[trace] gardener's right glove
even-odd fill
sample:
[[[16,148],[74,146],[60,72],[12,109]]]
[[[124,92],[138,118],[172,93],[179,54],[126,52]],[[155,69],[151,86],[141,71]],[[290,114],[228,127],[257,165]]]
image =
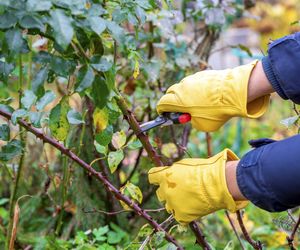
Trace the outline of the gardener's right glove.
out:
[[[157,167],[150,169],[148,176],[151,184],[160,185],[156,192],[159,200],[165,202],[165,206],[168,212],[173,214],[175,218],[179,223],[186,224],[196,219],[221,209],[226,209],[232,212],[234,212],[246,206],[249,202],[245,201],[234,201],[227,187],[225,172],[225,165],[227,161],[234,160],[238,160],[238,157],[227,148],[215,156],[208,159],[184,159],[175,163],[169,167]]]
[[[232,117],[237,116],[253,118],[257,118],[264,114],[269,102],[269,95],[257,99],[247,104],[247,99],[248,83],[250,75],[257,62],[257,60],[249,64],[226,70],[212,70],[202,71],[193,75],[184,78],[181,82],[170,87],[167,92],[160,100],[157,105],[157,109],[158,113],[169,112],[177,112],[190,113],[192,117],[191,121],[194,128],[199,130],[208,132],[217,130],[227,121]]]

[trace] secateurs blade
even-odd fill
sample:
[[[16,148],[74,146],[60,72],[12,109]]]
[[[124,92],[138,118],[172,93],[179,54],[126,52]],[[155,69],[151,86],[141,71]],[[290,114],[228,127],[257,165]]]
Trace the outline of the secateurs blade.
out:
[[[190,121],[191,119],[191,115],[187,113],[167,113],[167,112],[160,115],[156,118],[156,119],[142,124],[141,127],[141,131],[144,132],[145,132],[153,128],[160,126],[169,126],[173,124],[184,124]]]

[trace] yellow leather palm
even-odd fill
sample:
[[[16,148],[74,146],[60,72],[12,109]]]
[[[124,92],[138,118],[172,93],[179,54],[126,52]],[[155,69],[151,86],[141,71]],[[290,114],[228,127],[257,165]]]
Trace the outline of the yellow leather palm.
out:
[[[156,192],[159,200],[165,202],[165,206],[168,212],[173,214],[176,220],[180,223],[185,224],[206,215],[221,209],[226,209],[232,212],[234,212],[246,206],[249,203],[247,201],[239,202],[234,201],[227,187],[225,173],[225,162],[231,160],[238,160],[238,158],[233,152],[228,149],[226,149],[215,156],[208,159],[184,159],[175,163],[169,167],[157,167],[150,169],[148,177],[151,184],[160,185]]]
[[[171,86],[157,104],[157,109],[158,113],[169,112],[179,112],[190,113],[192,117],[191,121],[194,128],[203,131],[210,132],[218,129],[227,121],[232,117],[237,116],[253,118],[257,118],[264,114],[269,102],[269,95],[257,99],[247,104],[247,99],[248,83],[250,75],[257,62],[257,60],[249,64],[237,67],[233,69],[219,70],[209,70],[200,72],[185,78],[179,83]]]

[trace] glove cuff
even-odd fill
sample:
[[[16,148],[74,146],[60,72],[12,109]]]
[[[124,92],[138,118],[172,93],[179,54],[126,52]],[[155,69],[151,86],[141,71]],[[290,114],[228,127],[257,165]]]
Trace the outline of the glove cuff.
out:
[[[249,202],[247,201],[234,201],[234,200],[228,189],[226,179],[225,170],[226,162],[228,161],[232,161],[239,160],[239,159],[235,153],[229,149],[225,149],[217,155],[215,156],[219,157],[219,164],[215,164],[218,169],[219,170],[215,172],[219,175],[217,179],[219,180],[219,185],[217,185],[218,189],[219,187],[220,199],[216,204],[218,204],[221,206],[220,209],[226,209],[230,211],[230,212],[234,212],[247,206]]]
[[[238,95],[236,100],[239,100],[239,105],[241,109],[241,113],[237,115],[239,115],[243,117],[253,118],[257,118],[263,115],[267,109],[268,107],[270,95],[268,95],[258,98],[253,101],[249,103],[247,102],[248,94],[248,85],[251,74],[254,68],[257,64],[259,60],[256,60],[246,65],[240,66],[233,69],[234,73],[233,74],[236,78],[235,82],[237,91],[236,92]]]

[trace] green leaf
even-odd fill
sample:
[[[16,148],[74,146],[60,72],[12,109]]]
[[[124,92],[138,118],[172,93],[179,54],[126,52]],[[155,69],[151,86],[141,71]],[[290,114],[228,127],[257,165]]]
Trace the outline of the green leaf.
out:
[[[14,70],[14,64],[12,64],[0,61],[0,80],[4,82],[7,82],[8,77],[10,73]]]
[[[19,22],[19,23],[23,28],[28,29],[37,29],[43,32],[45,32],[45,26],[41,20],[41,19],[35,16],[31,15],[25,15]]]
[[[164,245],[160,248],[158,249],[161,250],[176,250],[177,249],[176,245],[175,245],[172,243],[166,243],[168,244]]]
[[[68,122],[67,115],[67,114],[69,110],[68,97],[66,96],[64,97],[63,97],[59,104],[54,107],[51,111],[49,118],[49,127],[52,134],[56,139],[60,141],[64,141],[67,137],[69,130],[70,126]]]
[[[123,159],[124,158],[124,154],[122,150],[119,150],[111,152],[108,154],[108,163],[111,173],[114,173],[117,168],[119,164]]]
[[[292,116],[294,117],[290,117],[280,121],[280,123],[287,127],[288,128],[289,128],[293,125],[299,120],[299,116]]]
[[[99,245],[99,248],[97,249],[106,250],[115,250],[115,247],[112,246],[106,243]]]
[[[105,106],[108,100],[109,95],[110,91],[108,89],[104,78],[99,76],[96,76],[94,81],[92,87],[91,95],[97,107],[101,109]]]
[[[14,109],[10,106],[4,104],[0,104],[0,110],[4,111],[10,114],[12,114],[14,111]]]
[[[14,139],[6,144],[6,145],[2,147],[2,149],[0,153],[0,161],[8,161],[12,159],[17,156],[21,155],[23,151],[23,146],[21,141],[17,140]]]
[[[0,125],[0,140],[7,141],[11,140],[10,139],[10,128],[7,124],[4,124]]]
[[[149,4],[149,0],[137,0],[136,2],[141,8],[146,9],[150,9],[151,7],[150,2]]]
[[[10,0],[1,0],[0,2],[0,6],[5,6],[6,7],[10,6]]]
[[[32,92],[34,91],[29,90],[25,90],[24,94],[21,99],[21,102],[23,106],[26,110],[29,110],[36,101],[37,99],[36,95]]]
[[[108,149],[107,146],[100,145],[97,141],[94,141],[94,145],[96,149],[97,152],[104,155],[108,155],[107,154]]]
[[[107,226],[103,226],[105,227],[101,227],[97,229],[93,229],[93,234],[95,238],[96,241],[105,241],[106,239],[107,238],[103,236],[107,233],[108,233],[109,229],[109,227]]]
[[[59,76],[61,76],[67,78],[68,78],[70,74],[72,74],[75,69],[76,65],[74,61],[67,60],[61,57],[55,56],[51,56],[51,60],[50,65],[51,69]]]
[[[35,112],[29,111],[31,112],[28,112],[29,119],[33,126],[39,128],[41,127],[41,120],[42,118],[44,113],[42,112]]]
[[[73,109],[72,109],[68,112],[67,116],[69,124],[77,125],[85,123],[82,118],[82,115],[80,113]]]
[[[98,71],[105,72],[109,70],[112,66],[112,63],[107,60],[107,59],[100,56],[93,56],[91,59],[91,65],[94,69]]]
[[[111,232],[108,232],[108,237],[107,242],[110,244],[116,244],[120,242],[122,240],[123,236],[113,231],[109,231]]]
[[[17,22],[17,18],[13,13],[9,12],[7,12],[3,13],[0,17],[0,29],[8,29],[14,26]]]
[[[225,250],[234,250],[234,245],[232,240],[228,242],[224,249]]]
[[[40,11],[46,11],[50,10],[52,6],[52,2],[49,0],[28,0],[26,4],[26,9],[31,12]]]
[[[141,148],[142,146],[141,142],[137,139],[135,138],[131,140],[130,140],[128,144],[127,143],[127,148],[132,149],[130,150],[135,150]]]
[[[74,30],[72,26],[72,18],[66,15],[64,11],[60,9],[56,9],[50,12],[50,14],[51,18],[49,22],[54,31],[54,34],[56,42],[64,49],[66,49],[71,42],[72,39],[74,34]]]
[[[114,89],[115,87],[115,86],[116,70],[114,66],[109,70],[110,71],[104,72],[104,73],[106,80],[107,85],[109,89]]]
[[[106,28],[105,20],[103,18],[96,16],[90,16],[89,18],[88,16],[88,21],[91,28],[96,34],[100,35]]]
[[[77,233],[75,237],[74,243],[78,245],[81,245],[88,241],[88,237],[84,232],[80,231],[78,232]]]
[[[77,92],[81,92],[90,87],[92,84],[95,78],[94,72],[92,68],[86,65],[82,67],[81,67],[78,73],[77,79],[75,87],[75,89]]]
[[[2,206],[8,203],[9,201],[9,199],[7,198],[1,198],[0,201],[0,206]]]
[[[151,242],[154,246],[155,248],[159,247],[160,244],[164,241],[165,233],[166,232],[158,231],[160,232],[156,232],[153,236],[151,240]]]
[[[122,41],[125,35],[124,29],[115,22],[113,21],[106,21],[106,25],[113,38],[117,40],[120,43],[122,43]]]
[[[122,129],[122,131],[114,133],[113,135],[112,142],[113,146],[117,149],[121,149],[124,145],[126,142],[126,135],[124,131]]]
[[[28,112],[24,109],[19,109],[17,110],[12,113],[12,117],[11,120],[14,125],[16,125],[19,118],[23,119],[27,116]]]
[[[24,45],[24,41],[23,40],[21,31],[18,29],[13,29],[6,31],[5,36],[7,44],[11,52],[12,52],[15,54],[17,54],[21,52]]]
[[[56,96],[53,92],[54,91],[48,90],[47,90],[45,94],[37,101],[36,106],[36,107],[38,111],[42,110],[50,103],[54,100],[55,100]]]
[[[129,182],[127,183],[126,183],[125,187],[125,191],[129,193],[130,197],[136,201],[136,202],[141,203],[143,198],[142,192],[141,191],[139,187]]]
[[[97,134],[96,134],[95,138],[97,142],[101,145],[105,146],[109,144],[112,139],[113,133],[113,128],[110,124],[110,126],[108,126],[101,132]]]
[[[39,71],[35,76],[32,82],[32,91],[39,97],[43,96],[45,92],[44,89],[44,83],[46,80],[47,79],[49,70],[48,67],[44,67],[39,70]]]

